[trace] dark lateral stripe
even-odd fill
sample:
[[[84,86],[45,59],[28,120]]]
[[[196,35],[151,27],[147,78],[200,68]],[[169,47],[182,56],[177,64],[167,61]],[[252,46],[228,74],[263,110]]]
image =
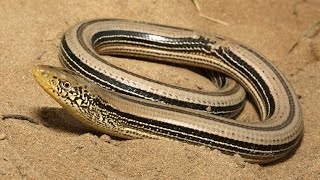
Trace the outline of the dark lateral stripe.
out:
[[[92,36],[91,43],[92,41],[94,47],[97,45],[106,43],[114,41],[123,41],[137,43],[135,42],[142,43],[146,46],[154,46],[154,45],[161,48],[162,47],[166,49],[171,49],[172,51],[177,50],[182,51],[180,50],[185,50],[189,52],[198,52],[200,48],[206,48],[207,51],[210,51],[210,47],[204,46],[204,44],[208,44],[209,40],[202,37],[202,36],[197,39],[191,38],[175,38],[146,33],[140,32],[131,31],[117,30],[112,30],[108,31],[102,31],[98,32]],[[159,37],[159,39],[155,39],[154,37]]]
[[[199,49],[206,50],[202,52],[205,53],[210,52],[211,47],[206,45],[209,43],[209,40],[202,37],[196,40],[191,38],[175,38],[160,36],[162,40],[158,41],[151,37],[150,39],[150,34],[140,32],[117,30],[110,31],[102,31],[97,33],[93,35],[92,40],[96,44],[105,43],[109,41],[130,41],[134,43],[139,42],[146,46],[155,45],[159,48],[169,48],[173,51],[186,51],[188,52],[199,51]],[[231,51],[225,48],[221,47],[215,50],[221,56],[245,75],[253,84],[257,91],[260,95],[268,107],[267,112],[268,112],[267,117],[271,117],[274,113],[275,109],[275,104],[274,99],[271,93],[269,88],[261,76],[257,73],[255,69],[253,68],[238,56]],[[152,36],[159,36],[157,35],[151,35]],[[247,69],[250,73],[246,72]],[[227,57],[231,55],[231,58]],[[225,54],[227,52],[228,56]],[[239,62],[240,66],[237,64]],[[219,58],[218,56],[215,57]]]
[[[210,70],[205,70],[205,72],[204,76],[208,76],[206,77],[211,80],[217,87],[222,88],[226,86],[227,84],[227,80],[225,75],[219,72]]]
[[[133,103],[140,104],[147,107],[151,107],[164,110],[171,111],[196,117],[209,120],[211,121],[215,121],[220,123],[227,124],[231,126],[235,126],[243,128],[250,130],[267,131],[273,131],[280,130],[287,126],[287,124],[283,124],[275,126],[269,127],[257,127],[244,124],[240,124],[236,121],[226,121],[222,119],[211,116],[208,114],[202,114],[191,111],[179,109],[161,105],[141,101],[131,98],[125,96],[121,96],[121,98],[131,102]],[[291,116],[288,118],[292,118]]]
[[[282,127],[284,127],[288,125],[292,120],[295,114],[296,113],[297,113],[295,109],[291,107],[294,107],[294,101],[293,99],[292,92],[290,92],[289,88],[286,84],[285,80],[284,79],[271,63],[264,57],[258,53],[244,45],[240,44],[239,44],[241,47],[258,57],[260,59],[275,73],[277,77],[281,82],[285,90],[287,95],[288,95],[290,111],[289,110],[289,115],[285,122],[285,123],[282,124]]]
[[[243,102],[230,106],[211,106],[210,108],[206,105],[199,104],[188,102],[157,95],[140,89],[138,89],[115,80],[104,74],[96,71],[81,61],[69,48],[66,42],[64,36],[62,39],[62,47],[61,53],[65,60],[68,61],[68,66],[90,79],[97,82],[105,87],[114,89],[118,92],[125,94],[131,95],[132,96],[141,97],[141,96],[174,105],[178,105],[183,107],[200,110],[208,112],[207,109],[211,109],[211,113],[224,116],[229,116],[230,113],[236,112],[243,107]],[[130,91],[126,92],[125,90]],[[104,81],[100,80],[103,79]]]
[[[244,154],[248,154],[256,156],[274,156],[278,154],[282,154],[286,152],[292,146],[297,143],[300,138],[300,136],[287,143],[279,145],[262,145],[245,142],[223,137],[218,135],[197,130],[190,128],[167,123],[133,115],[128,113],[122,112],[110,106],[106,105],[99,99],[94,100],[100,108],[109,111],[116,113],[121,118],[127,118],[123,121],[128,125],[136,128],[143,131],[149,131],[152,133],[164,136],[163,134],[175,136],[171,138],[176,138],[187,142],[199,145],[205,144],[210,147],[217,148],[221,150],[226,151],[230,150],[231,153],[238,152]]]
[[[264,101],[269,106],[268,111],[267,117],[269,118],[274,114],[275,108],[275,102],[273,97],[268,86],[259,74],[253,67],[248,64],[238,56],[231,51],[225,48],[219,47],[219,48],[215,50],[218,54],[222,56],[224,58],[221,60],[227,60],[227,63],[229,63],[237,69],[242,73],[246,75],[244,76],[249,79],[260,94]],[[221,59],[220,57],[215,55],[217,58]],[[250,73],[246,72],[247,69]],[[228,56],[225,54],[227,52]],[[241,65],[239,67],[238,63],[239,64]],[[231,58],[227,57],[230,56]]]

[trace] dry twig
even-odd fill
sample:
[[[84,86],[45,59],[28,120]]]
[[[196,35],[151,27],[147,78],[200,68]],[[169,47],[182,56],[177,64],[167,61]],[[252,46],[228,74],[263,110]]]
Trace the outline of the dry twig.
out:
[[[192,2],[194,5],[200,16],[205,18],[213,22],[221,24],[226,26],[229,25],[228,23],[218,19],[212,18],[202,13],[201,12],[199,4],[197,0],[192,0]]]

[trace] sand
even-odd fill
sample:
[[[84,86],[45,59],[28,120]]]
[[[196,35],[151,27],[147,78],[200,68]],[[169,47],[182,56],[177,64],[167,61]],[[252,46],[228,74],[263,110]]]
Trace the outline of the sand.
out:
[[[57,0],[53,1],[41,0],[34,1],[13,0],[9,1],[0,1],[0,83],[0,115],[17,114],[30,117],[29,121],[16,118],[8,118],[0,121],[0,179],[223,179],[320,179],[320,110],[320,60],[320,46],[319,25],[302,38],[291,52],[288,52],[306,28],[320,19],[320,2],[316,0],[270,0],[266,1],[240,0],[198,0],[202,14],[229,24],[227,25],[216,23],[200,16],[191,1],[154,0],[132,1],[119,0],[115,1]],[[62,34],[72,25],[82,20],[93,18],[123,18],[190,28],[200,31],[217,33],[235,39],[251,46],[263,53],[283,72],[291,83],[299,97],[304,115],[305,133],[300,146],[292,156],[267,166],[245,163],[240,157],[224,155],[218,151],[176,142],[152,140],[118,140],[97,132],[80,124],[64,110],[37,85],[31,73],[32,68],[39,64],[61,66],[58,59],[58,48]],[[191,78],[193,73],[185,70],[170,68],[164,73],[164,69],[147,63],[130,63],[127,67],[140,70],[146,74],[174,84],[196,88],[200,86]],[[247,103],[239,119],[253,119],[257,117],[257,113],[251,104]]]

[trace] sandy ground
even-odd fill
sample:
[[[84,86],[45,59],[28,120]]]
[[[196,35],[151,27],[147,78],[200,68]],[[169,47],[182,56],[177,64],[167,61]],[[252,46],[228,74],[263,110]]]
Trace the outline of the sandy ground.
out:
[[[309,25],[320,19],[320,0],[268,0],[264,1],[248,0],[198,0],[203,14],[228,23],[228,26],[210,21],[200,16],[191,1],[154,0],[132,1],[120,0],[116,1],[58,0],[51,1],[43,0],[29,1],[9,0],[0,2],[0,94],[0,115],[11,114],[18,114],[32,117],[33,122],[11,118],[0,120],[0,179],[223,179],[254,179],[320,179],[320,110],[320,72],[320,45],[319,26],[302,38],[290,54],[289,51],[300,35]],[[152,140],[136,140],[120,141],[98,133],[78,123],[37,85],[30,71],[35,65],[42,64],[60,66],[58,58],[58,48],[61,36],[68,27],[82,20],[94,18],[124,18],[184,27],[206,32],[214,32],[246,43],[265,54],[287,77],[294,87],[301,101],[304,117],[305,131],[303,140],[300,147],[291,157],[267,166],[244,163],[241,158],[225,155],[216,150],[210,150],[181,143]],[[161,76],[162,68],[151,70],[143,63],[139,65],[133,64],[132,67],[145,70],[147,74],[152,74],[157,78],[176,84],[186,84],[191,88],[197,85],[183,75],[190,75],[190,71],[178,70],[176,74],[169,67],[166,76]],[[257,114],[248,102],[240,118],[254,119]]]

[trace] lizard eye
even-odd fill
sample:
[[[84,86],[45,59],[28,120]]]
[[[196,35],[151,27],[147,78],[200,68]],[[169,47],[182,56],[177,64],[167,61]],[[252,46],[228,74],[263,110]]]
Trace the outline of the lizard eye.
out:
[[[66,90],[70,90],[71,88],[71,83],[68,81],[63,81],[60,83],[62,88]]]

